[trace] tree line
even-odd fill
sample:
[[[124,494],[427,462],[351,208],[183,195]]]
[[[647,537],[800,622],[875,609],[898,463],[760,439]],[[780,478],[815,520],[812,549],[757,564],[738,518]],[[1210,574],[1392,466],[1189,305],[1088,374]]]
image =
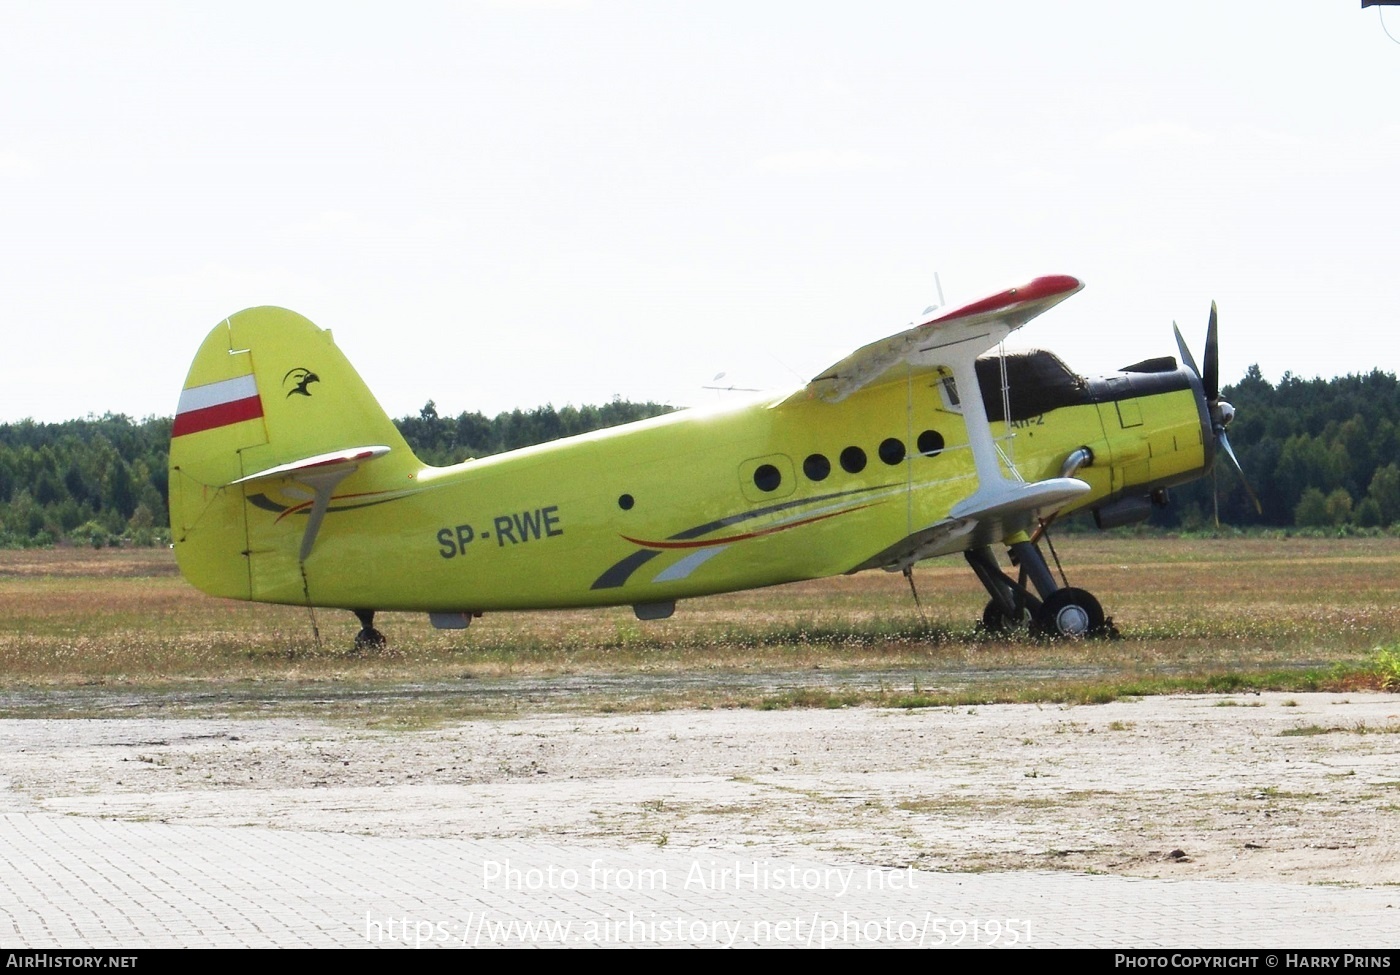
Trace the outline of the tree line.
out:
[[[169,542],[168,465],[171,417],[140,420],[112,414],[58,423],[19,422],[0,425],[0,547],[46,546],[62,542],[98,546],[118,544],[164,544]],[[415,453],[428,464],[447,465],[658,415],[675,409],[669,405],[615,400],[601,406],[518,409],[489,418],[476,411],[442,418],[430,400],[418,414],[394,421]]]
[[[1188,528],[1205,527],[1214,522],[1215,489],[1221,522],[1239,526],[1392,528],[1400,524],[1400,385],[1395,374],[1375,370],[1365,375],[1303,380],[1287,372],[1276,386],[1267,382],[1253,365],[1240,382],[1221,391],[1238,413],[1227,434],[1264,512],[1257,514],[1235,472],[1221,458],[1215,479],[1209,477],[1172,491],[1172,504],[1159,515],[1161,524]]]
[[[1257,514],[1234,473],[1221,461],[1216,480],[1209,477],[1171,491],[1172,504],[1153,515],[1156,525],[1191,530],[1212,525],[1217,502],[1222,523],[1240,526],[1400,529],[1400,384],[1392,372],[1306,380],[1287,374],[1274,386],[1253,365],[1240,382],[1221,391],[1239,412],[1228,434],[1264,510]],[[50,424],[28,420],[0,425],[0,547],[76,544],[154,544],[168,542],[168,454],[171,419],[108,415]],[[421,460],[441,466],[659,415],[674,407],[616,399],[600,406],[518,409],[489,418],[477,411],[442,417],[431,400],[417,414],[394,421]]]

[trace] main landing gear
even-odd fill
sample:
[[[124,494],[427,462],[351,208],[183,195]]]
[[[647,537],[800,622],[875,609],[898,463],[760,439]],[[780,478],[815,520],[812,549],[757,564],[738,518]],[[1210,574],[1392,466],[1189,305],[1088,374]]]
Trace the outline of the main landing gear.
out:
[[[1036,543],[1023,533],[1008,544],[1012,563],[1020,568],[1017,580],[1003,572],[990,546],[966,550],[965,557],[992,598],[983,612],[982,625],[987,632],[996,634],[1013,632],[1028,625],[1032,634],[1045,637],[1073,639],[1113,634],[1114,630],[1097,599],[1085,590],[1059,585],[1050,571]]]
[[[361,624],[362,630],[355,636],[354,645],[356,650],[373,650],[382,649],[387,643],[386,639],[382,633],[373,627],[373,623],[375,614],[375,610],[354,610],[355,614]]]

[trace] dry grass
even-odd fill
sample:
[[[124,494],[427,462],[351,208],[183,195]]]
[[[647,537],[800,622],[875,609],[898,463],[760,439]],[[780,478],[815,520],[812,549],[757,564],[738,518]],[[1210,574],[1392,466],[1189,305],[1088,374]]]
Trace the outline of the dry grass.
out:
[[[549,679],[596,675],[791,675],[777,691],[757,681],[706,688],[705,681],[633,693],[579,693],[590,707],[903,705],[1045,699],[1097,700],[1177,689],[1380,687],[1373,665],[1376,648],[1400,643],[1400,539],[1166,539],[1071,536],[1057,544],[1072,583],[1097,594],[1123,633],[1120,641],[1038,644],[1025,639],[992,642],[972,629],[986,597],[960,558],[928,563],[915,572],[927,616],[917,614],[902,577],[877,572],[686,602],[668,622],[639,623],[624,609],[487,615],[465,632],[435,632],[421,615],[382,613],[378,623],[392,641],[388,651],[358,655],[348,649],[359,624],[343,610],[318,613],[323,645],[316,647],[307,611],[206,598],[181,580],[168,550],[0,552],[0,684],[12,690],[25,687],[221,685],[286,689],[329,682],[373,686],[483,678]],[[847,687],[841,674],[889,672],[890,680]]]

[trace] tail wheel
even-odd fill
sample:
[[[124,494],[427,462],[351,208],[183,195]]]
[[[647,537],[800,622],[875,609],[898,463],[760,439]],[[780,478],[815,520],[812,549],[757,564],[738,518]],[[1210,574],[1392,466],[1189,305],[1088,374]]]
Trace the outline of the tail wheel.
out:
[[[385,636],[378,630],[372,627],[361,630],[354,638],[355,649],[361,651],[382,649],[388,644]]]
[[[1040,608],[1036,611],[1033,628],[1038,635],[1054,638],[1081,639],[1102,633],[1105,629],[1105,616],[1099,601],[1087,591],[1071,587],[1059,589],[1049,595]]]
[[[387,641],[383,634],[373,626],[375,610],[355,610],[354,612],[361,624],[361,629],[354,639],[354,646],[357,651],[378,650],[386,646]]]

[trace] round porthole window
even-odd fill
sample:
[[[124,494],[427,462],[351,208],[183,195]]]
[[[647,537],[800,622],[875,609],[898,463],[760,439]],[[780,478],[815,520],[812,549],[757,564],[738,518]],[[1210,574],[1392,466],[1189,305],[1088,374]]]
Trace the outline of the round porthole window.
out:
[[[830,474],[831,468],[830,462],[826,456],[818,452],[807,457],[803,463],[803,472],[811,481],[822,481]]]
[[[886,464],[892,466],[897,465],[903,461],[906,455],[906,449],[902,440],[895,438],[887,438],[879,446],[878,451],[880,459]]]
[[[936,430],[924,430],[917,439],[917,447],[920,454],[931,457],[935,456],[943,450],[945,444],[944,439]]]
[[[771,464],[761,464],[754,472],[753,478],[755,486],[765,492],[771,492],[777,489],[781,483],[781,474],[777,467]]]

